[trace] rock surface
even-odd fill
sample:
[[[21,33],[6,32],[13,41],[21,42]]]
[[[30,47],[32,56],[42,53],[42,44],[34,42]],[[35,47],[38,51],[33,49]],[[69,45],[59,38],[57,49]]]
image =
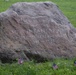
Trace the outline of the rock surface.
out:
[[[39,62],[49,59],[51,60],[52,59],[58,57],[76,57],[76,30],[71,24],[69,21],[62,13],[59,9],[57,5],[51,2],[34,2],[30,3],[24,2],[19,2],[14,4],[6,11],[1,13],[0,14],[0,58],[2,62],[8,62],[17,58],[20,57],[26,60],[29,60],[34,59],[38,61]]]

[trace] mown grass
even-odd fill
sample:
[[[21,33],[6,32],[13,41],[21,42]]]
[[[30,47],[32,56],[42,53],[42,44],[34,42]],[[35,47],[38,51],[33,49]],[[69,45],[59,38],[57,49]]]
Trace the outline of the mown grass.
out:
[[[67,59],[69,60],[65,59],[57,59],[55,60],[43,63],[34,63],[33,61],[27,62],[25,62],[22,64],[15,63],[11,64],[1,64],[0,67],[0,75],[76,75],[76,65],[75,67],[73,63],[74,59]],[[56,70],[52,69],[52,64],[55,63],[58,65],[58,70]]]
[[[75,28],[76,26],[76,0],[48,0],[49,1],[51,1],[57,4],[64,14],[66,17],[67,15],[67,17],[73,25]],[[26,2],[24,1],[28,2],[32,2],[35,1],[33,2],[42,1],[47,1],[47,0],[9,0],[8,2],[4,0],[0,0],[0,12],[2,12],[8,9],[13,3],[20,2]]]

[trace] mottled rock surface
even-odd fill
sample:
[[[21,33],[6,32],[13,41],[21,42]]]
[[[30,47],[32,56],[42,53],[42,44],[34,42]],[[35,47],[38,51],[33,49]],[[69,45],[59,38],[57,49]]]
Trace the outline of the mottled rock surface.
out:
[[[14,4],[6,11],[1,13],[0,14],[0,59],[4,62],[8,62],[17,58],[20,57],[26,60],[34,59],[38,61],[43,61],[47,59],[50,59],[58,57],[76,57],[76,30],[71,24],[69,21],[62,13],[59,9],[57,5],[51,2],[34,2],[30,3],[24,2],[19,2]]]

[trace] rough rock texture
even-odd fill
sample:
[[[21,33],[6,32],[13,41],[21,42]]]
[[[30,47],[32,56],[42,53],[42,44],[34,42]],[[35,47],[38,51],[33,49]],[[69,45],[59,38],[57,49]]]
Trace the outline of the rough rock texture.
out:
[[[27,60],[32,59],[32,58],[38,61],[43,61],[47,59],[51,59],[57,57],[76,57],[76,30],[71,24],[68,20],[62,13],[57,6],[57,5],[51,2],[34,2],[30,3],[24,2],[19,2],[17,3],[12,5],[7,11],[0,13],[0,58],[2,61],[3,62],[10,62],[8,61],[13,60],[19,57],[21,57]]]

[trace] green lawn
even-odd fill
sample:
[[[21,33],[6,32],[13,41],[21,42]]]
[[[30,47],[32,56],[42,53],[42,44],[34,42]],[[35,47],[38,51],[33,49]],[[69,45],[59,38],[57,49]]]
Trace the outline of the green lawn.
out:
[[[62,11],[68,18],[75,27],[76,27],[76,20],[75,22],[76,18],[76,0],[49,0],[48,1],[52,1],[57,4]],[[4,0],[0,0],[0,12],[2,12],[8,9],[13,3],[25,1],[29,2],[36,1],[34,2],[41,1],[47,1],[47,0],[10,0],[7,2]]]
[[[1,64],[0,67],[0,75],[76,75],[76,66],[74,66],[73,61],[74,63],[74,59],[67,59],[69,60],[63,59],[58,59],[44,63],[35,63],[32,61],[23,63],[23,64],[14,63],[12,64]],[[58,67],[58,69],[56,70],[53,69],[52,66],[53,63],[56,63]]]

